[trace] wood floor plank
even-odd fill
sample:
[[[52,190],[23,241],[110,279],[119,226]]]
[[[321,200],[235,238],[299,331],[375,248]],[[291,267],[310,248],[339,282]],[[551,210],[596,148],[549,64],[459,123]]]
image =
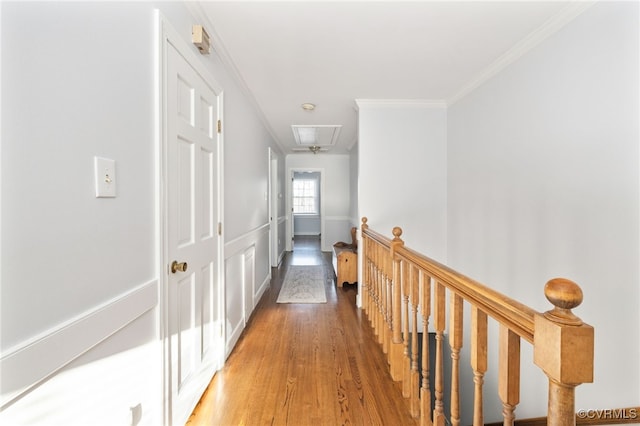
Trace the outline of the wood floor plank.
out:
[[[298,240],[292,253],[288,253],[280,268],[274,269],[270,289],[265,292],[234,349],[222,369],[216,374],[188,422],[188,426],[285,425],[418,425],[409,412],[409,401],[402,398],[400,385],[391,381],[386,356],[382,354],[367,318],[355,306],[356,286],[337,288],[331,279],[326,282],[327,304],[277,304],[276,300],[289,265],[311,257],[331,271],[331,259],[327,253],[321,253],[316,240],[299,248],[304,255],[297,259]]]

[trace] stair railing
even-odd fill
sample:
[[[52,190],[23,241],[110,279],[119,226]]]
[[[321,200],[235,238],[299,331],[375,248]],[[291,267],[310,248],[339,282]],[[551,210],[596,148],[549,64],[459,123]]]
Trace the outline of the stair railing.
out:
[[[451,355],[450,400],[449,420],[453,426],[460,424],[460,353],[463,343],[463,303],[471,304],[470,361],[474,376],[473,425],[483,425],[483,380],[487,370],[488,318],[499,323],[498,358],[498,393],[503,405],[504,425],[514,425],[515,409],[520,399],[520,344],[522,338],[533,345],[534,362],[549,378],[547,421],[549,425],[575,425],[575,386],[593,381],[593,358],[594,330],[570,311],[582,302],[582,291],[577,284],[562,278],[551,279],[545,286],[544,292],[554,309],[540,313],[405,246],[401,228],[394,227],[392,240],[370,229],[365,216],[362,220],[362,306],[371,324],[382,350],[387,356],[393,380],[402,382],[402,395],[410,400],[410,413],[424,425],[444,425],[446,417],[444,403],[444,356],[445,334],[447,330]],[[435,372],[430,371],[428,330],[430,319],[435,333]],[[446,297],[449,292],[449,327],[446,331]],[[435,395],[435,404],[431,406],[431,379]],[[419,319],[425,333],[419,333]],[[419,352],[419,337],[423,348]]]

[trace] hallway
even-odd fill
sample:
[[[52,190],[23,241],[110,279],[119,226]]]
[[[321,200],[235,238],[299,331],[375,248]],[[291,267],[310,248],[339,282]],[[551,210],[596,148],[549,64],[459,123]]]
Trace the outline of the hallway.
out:
[[[256,308],[245,330],[222,370],[217,373],[189,420],[189,425],[376,425],[416,425],[409,413],[407,400],[402,399],[400,385],[391,380],[385,356],[380,351],[366,317],[355,307],[356,287],[347,285],[338,289],[331,280],[326,286],[327,304],[277,304],[276,301],[287,269],[292,265],[323,265],[331,271],[331,254],[321,252],[318,237],[298,237],[294,243],[294,251],[287,253],[281,266],[273,271],[271,286]]]

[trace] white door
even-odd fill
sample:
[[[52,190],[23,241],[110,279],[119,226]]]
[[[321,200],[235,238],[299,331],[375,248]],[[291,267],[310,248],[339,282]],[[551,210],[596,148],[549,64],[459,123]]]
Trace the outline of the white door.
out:
[[[194,61],[185,59],[185,46],[176,48],[170,40],[163,51],[166,56],[165,94],[166,134],[165,156],[166,172],[166,245],[167,321],[169,368],[167,375],[170,399],[168,415],[173,425],[184,424],[219,366],[224,350],[222,331],[219,279],[219,248],[218,143],[219,97],[209,77],[198,71]]]
[[[269,157],[270,165],[269,169],[270,177],[269,184],[270,188],[269,207],[270,221],[271,227],[270,232],[270,239],[271,243],[270,247],[271,267],[278,267],[279,250],[279,240],[278,223],[279,219],[278,214],[279,197],[278,174],[278,161],[276,158],[272,158],[271,150],[269,148]]]

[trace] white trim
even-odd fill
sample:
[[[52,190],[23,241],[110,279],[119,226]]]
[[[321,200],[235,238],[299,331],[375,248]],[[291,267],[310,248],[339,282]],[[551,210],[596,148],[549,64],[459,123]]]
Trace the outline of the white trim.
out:
[[[235,329],[231,331],[227,329],[228,336],[225,343],[225,359],[230,355],[244,330],[245,326],[245,321],[239,321]]]
[[[252,314],[255,309],[256,304],[257,305],[264,293],[270,286],[271,277],[268,274],[265,279],[264,279],[262,283],[254,294],[253,304],[254,306],[254,310],[252,310]],[[246,318],[247,322],[250,317],[249,315],[249,318]]]
[[[20,343],[4,352],[0,361],[0,371],[2,371],[2,394],[0,406],[3,409],[10,404],[76,359],[125,327],[150,310],[158,306],[158,280],[152,280],[116,297],[50,329]],[[32,366],[28,369],[22,368],[26,365]]]
[[[332,221],[349,221],[349,223],[352,223],[352,218],[349,216],[327,216],[326,219],[327,221],[331,220]]]
[[[534,31],[515,45],[486,68],[478,75],[462,87],[452,96],[447,100],[447,104],[450,106],[466,96],[507,67],[516,61],[525,54],[561,29],[587,9],[597,2],[595,1],[571,1],[561,10],[549,19]]]
[[[255,243],[259,238],[261,234],[268,233],[270,228],[270,224],[268,222],[264,224],[237,237],[230,241],[225,243],[225,261],[230,258],[244,251],[249,246]],[[243,242],[247,242],[244,245]]]
[[[447,104],[446,100],[413,99],[355,99],[356,109],[357,110],[362,107],[373,108],[391,108],[395,107],[400,108],[446,108]]]
[[[321,247],[323,247],[323,242],[325,238],[325,203],[325,175],[326,173],[324,168],[294,167],[290,167],[287,172],[286,185],[286,204],[287,220],[290,221],[286,229],[285,236],[286,240],[285,247],[285,251],[292,251],[292,241],[295,231],[293,228],[294,224],[294,216],[292,210],[292,201],[293,197],[292,184],[295,172],[320,172],[320,223],[321,221],[320,231]]]

